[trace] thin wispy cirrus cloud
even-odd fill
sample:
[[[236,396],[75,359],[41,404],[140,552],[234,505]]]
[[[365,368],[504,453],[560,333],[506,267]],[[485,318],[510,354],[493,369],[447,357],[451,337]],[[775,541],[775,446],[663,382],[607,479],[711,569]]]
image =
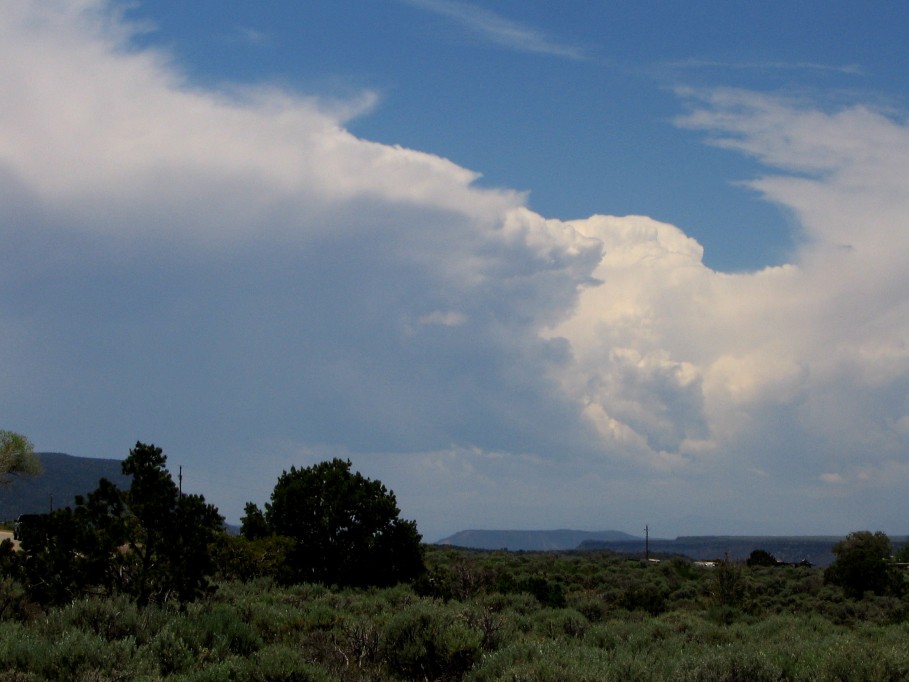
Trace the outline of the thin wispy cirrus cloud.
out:
[[[583,60],[587,59],[583,49],[554,39],[546,33],[513,20],[505,18],[494,12],[473,4],[456,0],[401,0],[406,3],[453,20],[472,33],[491,43],[513,50],[535,53],[574,60]]]
[[[246,500],[263,502],[282,469],[340,455],[387,484],[430,541],[465,527],[615,527],[632,532],[646,521],[672,532],[840,533],[867,525],[898,530],[909,473],[909,304],[907,298],[909,130],[904,120],[860,104],[835,109],[741,89],[678,90],[678,130],[761,164],[748,187],[790,214],[798,243],[783,265],[730,274],[705,266],[702,246],[681,227],[641,215],[596,215],[573,221],[530,211],[525,192],[476,186],[479,173],[434,154],[363,139],[350,132],[351,116],[371,114],[355,101],[346,109],[307,93],[247,86],[228,92],[191,83],[168,52],[138,45],[129,25],[110,2],[10,3],[0,21],[0,244],[0,410],[5,426],[28,434],[40,449],[121,458],[137,439],[158,443],[184,468],[187,481],[236,521]]]
[[[271,45],[271,39],[267,33],[252,27],[246,26],[238,26],[228,40],[235,41],[258,47],[267,47]]]
[[[768,72],[779,71],[810,71],[834,73],[859,76],[863,75],[864,71],[859,64],[832,64],[805,62],[784,62],[780,61],[766,62],[747,62],[725,61],[690,58],[688,59],[668,62],[664,65],[674,69],[713,69],[735,71],[739,70],[748,71],[764,71]]]

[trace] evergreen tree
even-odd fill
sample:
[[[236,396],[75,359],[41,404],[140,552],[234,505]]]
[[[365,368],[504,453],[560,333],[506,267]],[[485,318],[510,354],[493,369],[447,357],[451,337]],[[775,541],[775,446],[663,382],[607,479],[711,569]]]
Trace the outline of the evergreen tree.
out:
[[[208,576],[215,572],[211,546],[223,529],[223,520],[214,506],[206,504],[202,495],[181,495],[166,467],[166,457],[160,448],[138,442],[122,465],[123,473],[131,476],[130,490],[124,492],[105,479],[100,481],[97,489],[86,497],[78,496],[73,507],[38,516],[23,535],[20,568],[26,586],[33,598],[44,603],[61,603],[85,593],[125,593],[142,605],[174,599],[189,602],[209,590]]]
[[[269,532],[293,538],[296,542],[287,555],[291,574],[297,582],[317,582],[347,586],[389,585],[415,578],[424,571],[420,536],[413,521],[401,521],[395,496],[381,482],[371,480],[351,471],[351,462],[335,459],[302,469],[292,468],[279,477],[264,515]],[[247,519],[255,519],[257,510],[247,505]]]
[[[214,572],[210,546],[223,527],[223,519],[213,505],[206,504],[202,495],[182,495],[165,467],[166,457],[160,448],[138,442],[123,464],[123,473],[133,477],[127,499],[130,520],[126,525],[126,538],[131,554],[135,559],[130,591],[140,604],[156,601],[165,601],[173,595],[181,601],[192,600],[209,588],[207,577]]]

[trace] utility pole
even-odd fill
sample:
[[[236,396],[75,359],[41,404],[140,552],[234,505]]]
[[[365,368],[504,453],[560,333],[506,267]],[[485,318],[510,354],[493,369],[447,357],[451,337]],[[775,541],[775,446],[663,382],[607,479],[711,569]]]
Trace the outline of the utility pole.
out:
[[[183,478],[182,471],[182,465],[180,465],[179,468],[178,475],[178,479],[179,497],[183,497],[182,490],[182,482]]]
[[[648,562],[649,560],[649,526],[645,524],[645,558]]]

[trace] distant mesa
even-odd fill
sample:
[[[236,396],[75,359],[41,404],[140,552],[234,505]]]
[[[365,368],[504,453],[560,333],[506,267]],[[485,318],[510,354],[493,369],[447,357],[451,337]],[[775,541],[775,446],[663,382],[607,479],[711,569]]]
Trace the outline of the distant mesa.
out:
[[[612,530],[600,531],[584,531],[564,529],[556,530],[464,530],[438,541],[436,544],[478,549],[505,549],[511,551],[555,551],[576,549],[583,543],[590,541],[613,542],[624,542],[642,544],[645,539],[619,531]]]
[[[832,547],[845,536],[719,536],[683,536],[672,539],[650,537],[648,547],[651,557],[684,556],[694,560],[718,560],[727,557],[734,561],[745,561],[755,549],[764,549],[782,562],[795,563],[806,561],[816,566],[825,567],[833,561]],[[437,544],[484,550],[535,551],[605,550],[629,555],[644,556],[646,539],[618,531],[584,531],[564,530],[464,530],[441,540]],[[909,541],[906,536],[890,536],[895,552]]]

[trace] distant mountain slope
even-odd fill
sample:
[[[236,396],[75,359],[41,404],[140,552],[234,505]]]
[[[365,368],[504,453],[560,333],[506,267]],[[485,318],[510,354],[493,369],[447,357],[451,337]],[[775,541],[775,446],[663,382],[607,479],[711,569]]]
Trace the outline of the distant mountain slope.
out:
[[[75,495],[84,495],[95,490],[100,479],[106,478],[125,490],[130,484],[129,478],[121,473],[121,461],[117,460],[78,457],[60,453],[37,453],[45,472],[39,476],[17,478],[8,486],[0,487],[0,520],[13,520],[19,515],[25,513],[45,513],[52,507],[59,508],[73,505]]]
[[[618,531],[611,530],[603,531],[585,531],[561,529],[557,530],[469,530],[461,531],[441,540],[436,543],[476,549],[507,549],[513,551],[547,551],[576,549],[584,541],[629,542],[643,543],[643,539]]]

